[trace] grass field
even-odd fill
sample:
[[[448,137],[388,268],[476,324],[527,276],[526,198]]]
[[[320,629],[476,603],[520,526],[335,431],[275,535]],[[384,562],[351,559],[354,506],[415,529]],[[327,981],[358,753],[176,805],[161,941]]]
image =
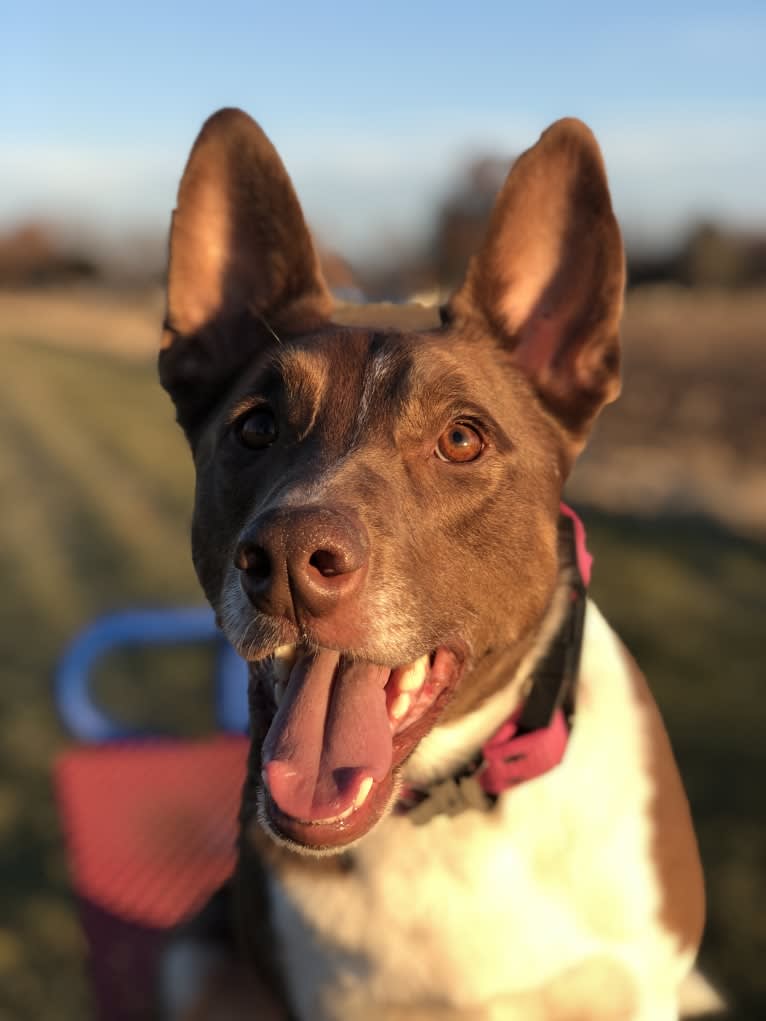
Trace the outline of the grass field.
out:
[[[148,358],[99,353],[52,341],[45,331],[0,324],[3,372],[0,382],[0,491],[3,495],[0,556],[2,574],[0,646],[3,739],[0,749],[0,1020],[81,1021],[89,1016],[82,941],[73,910],[51,790],[50,769],[53,756],[66,742],[51,709],[51,668],[69,639],[97,614],[119,607],[200,602],[188,555],[188,524],[192,483],[191,462]],[[741,537],[708,518],[645,518],[585,510],[590,542],[596,558],[593,592],[646,669],[667,720],[693,803],[707,874],[711,910],[702,963],[737,1003],[731,1018],[755,1020],[766,1016],[766,865],[763,629],[766,618],[766,544]],[[149,718],[188,734],[211,726],[204,655],[137,663],[134,659],[109,664],[98,681],[105,700],[135,717]]]

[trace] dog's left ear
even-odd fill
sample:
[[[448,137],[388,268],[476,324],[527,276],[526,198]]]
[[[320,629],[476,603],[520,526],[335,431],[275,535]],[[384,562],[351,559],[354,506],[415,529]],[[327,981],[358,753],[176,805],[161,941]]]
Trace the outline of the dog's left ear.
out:
[[[594,136],[581,121],[566,118],[553,124],[533,147],[516,161],[496,201],[482,248],[470,263],[466,279],[446,309],[450,320],[481,320],[511,353],[515,363],[527,374],[544,403],[563,428],[567,459],[571,462],[583,447],[591,423],[602,406],[619,396],[619,322],[622,309],[625,273],[621,235],[612,210],[602,157]]]
[[[161,381],[175,402],[180,423],[190,435],[230,378],[275,334],[300,333],[315,329],[328,315],[333,305],[295,191],[277,152],[257,123],[239,109],[222,109],[207,120],[195,142],[182,178],[171,226],[165,329],[159,365]]]

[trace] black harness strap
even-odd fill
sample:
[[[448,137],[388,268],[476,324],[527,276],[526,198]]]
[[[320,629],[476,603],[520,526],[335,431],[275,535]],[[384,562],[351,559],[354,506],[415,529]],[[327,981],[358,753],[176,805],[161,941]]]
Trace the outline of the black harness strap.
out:
[[[531,679],[531,685],[519,722],[519,733],[528,732],[549,726],[557,709],[561,708],[569,723],[574,711],[586,605],[586,587],[578,566],[574,526],[571,518],[561,514],[558,523],[558,544],[560,569],[568,578],[570,602],[563,620],[550,646],[536,667]]]

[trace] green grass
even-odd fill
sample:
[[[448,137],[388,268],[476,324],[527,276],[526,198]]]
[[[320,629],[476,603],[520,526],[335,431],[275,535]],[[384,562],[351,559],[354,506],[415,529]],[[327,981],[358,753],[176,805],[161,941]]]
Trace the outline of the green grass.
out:
[[[0,758],[0,1021],[80,1021],[89,1015],[82,942],[73,909],[51,789],[50,768],[55,753],[66,743],[51,708],[50,671],[68,640],[100,612],[132,605],[173,605],[200,601],[188,554],[188,524],[192,487],[191,461],[151,365],[37,343],[0,340],[4,371],[0,380],[0,491],[4,495],[0,546],[0,588],[3,738]],[[760,1018],[766,1001],[766,975],[760,966],[766,951],[766,842],[762,792],[766,763],[761,686],[764,677],[762,637],[766,611],[766,548],[704,521],[646,521],[587,512],[586,518],[596,561],[593,591],[646,670],[667,720],[691,796],[708,878],[711,916],[702,960],[737,1000],[736,1019]],[[136,654],[106,663],[97,680],[98,693],[131,720],[150,719],[188,734],[211,726],[206,654],[188,653]]]

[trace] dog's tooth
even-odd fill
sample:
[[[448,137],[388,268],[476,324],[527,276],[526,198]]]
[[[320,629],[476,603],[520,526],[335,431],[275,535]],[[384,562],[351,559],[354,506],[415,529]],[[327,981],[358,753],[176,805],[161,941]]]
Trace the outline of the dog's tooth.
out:
[[[282,700],[286,685],[277,679],[273,685],[273,695],[276,706],[279,707]]]
[[[368,798],[373,786],[373,779],[370,775],[362,780],[354,800],[349,806],[335,816],[327,817],[316,820],[312,820],[316,823],[330,824],[339,822],[349,817],[353,812],[361,807]]]
[[[275,678],[279,681],[287,681],[291,670],[297,657],[297,648],[295,644],[279,646],[273,653],[273,664],[272,668]]]
[[[406,668],[398,680],[398,687],[401,692],[413,692],[419,690],[422,686],[425,680],[429,667],[429,655],[425,654]]]
[[[373,778],[368,775],[361,783],[353,804],[353,808],[357,809],[361,807],[367,799],[373,786]]]
[[[400,692],[393,701],[390,708],[390,716],[395,722],[400,720],[408,713],[412,700],[411,694],[404,692]]]

